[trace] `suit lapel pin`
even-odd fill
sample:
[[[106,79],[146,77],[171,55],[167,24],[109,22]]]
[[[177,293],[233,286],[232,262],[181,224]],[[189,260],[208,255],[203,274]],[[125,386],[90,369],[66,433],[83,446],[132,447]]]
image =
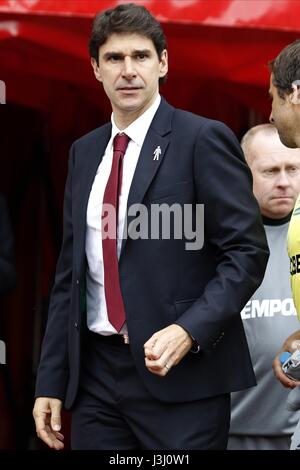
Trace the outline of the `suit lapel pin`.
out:
[[[159,161],[159,158],[161,154],[161,150],[160,146],[157,146],[153,153],[154,157],[153,156],[153,160],[155,160]]]

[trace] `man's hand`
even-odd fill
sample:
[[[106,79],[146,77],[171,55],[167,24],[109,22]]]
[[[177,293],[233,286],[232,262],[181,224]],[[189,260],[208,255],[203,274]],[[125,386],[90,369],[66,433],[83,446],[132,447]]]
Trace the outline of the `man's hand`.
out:
[[[35,421],[36,428],[36,432],[39,438],[44,442],[51,448],[58,450],[63,449],[64,445],[62,441],[64,440],[64,436],[59,432],[61,428],[61,415],[62,401],[58,399],[52,398],[42,397],[38,397],[35,401],[33,412],[33,416]]]
[[[281,354],[285,351],[292,353],[297,349],[300,349],[300,329],[286,339],[282,347],[277,354],[274,360],[272,365],[274,373],[276,377],[282,384],[284,386],[288,388],[294,388],[299,385],[300,385],[300,381],[295,381],[286,376],[284,372],[282,371],[282,367],[279,359]]]
[[[193,342],[191,337],[180,325],[173,324],[153,334],[151,338],[144,344],[145,358],[145,363],[148,370],[154,374],[161,376],[165,376],[172,367],[176,366],[191,348]]]

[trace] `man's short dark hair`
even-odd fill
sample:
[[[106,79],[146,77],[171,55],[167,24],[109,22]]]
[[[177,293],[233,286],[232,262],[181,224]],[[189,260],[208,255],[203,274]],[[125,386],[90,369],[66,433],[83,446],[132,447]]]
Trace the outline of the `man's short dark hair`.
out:
[[[163,50],[167,48],[167,43],[164,33],[160,24],[144,6],[129,3],[119,5],[115,8],[106,10],[97,14],[94,19],[92,31],[89,43],[89,49],[90,57],[94,58],[98,64],[99,47],[104,44],[111,34],[118,33],[134,33],[139,34],[152,40],[160,61]],[[165,77],[162,77],[161,83]]]
[[[273,85],[277,88],[278,94],[282,99],[289,94],[293,92],[292,83],[297,80],[300,80],[300,38],[284,48],[276,58],[269,63],[269,65],[273,75]]]

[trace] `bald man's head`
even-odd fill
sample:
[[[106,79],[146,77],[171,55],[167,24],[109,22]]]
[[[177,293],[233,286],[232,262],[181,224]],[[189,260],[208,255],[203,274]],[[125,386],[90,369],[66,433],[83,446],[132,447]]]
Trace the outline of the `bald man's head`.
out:
[[[265,123],[253,127],[248,130],[244,135],[241,141],[241,145],[245,155],[246,160],[249,166],[255,155],[260,153],[259,146],[259,141],[257,144],[256,139],[270,140],[271,143],[278,141],[279,137],[278,132],[275,126],[269,123]]]
[[[258,201],[262,214],[270,218],[277,219],[283,218],[291,212],[295,203],[297,196],[300,191],[300,149],[291,149],[284,146],[281,142],[276,127],[271,124],[261,124],[250,129],[244,136],[241,143],[245,156],[247,162],[252,172],[253,178],[253,191],[255,196]]]

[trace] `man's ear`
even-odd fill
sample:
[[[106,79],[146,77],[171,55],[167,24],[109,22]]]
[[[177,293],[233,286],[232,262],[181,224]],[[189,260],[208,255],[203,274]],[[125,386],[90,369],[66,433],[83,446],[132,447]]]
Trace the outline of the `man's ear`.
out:
[[[164,77],[168,72],[168,54],[166,49],[162,51],[160,61],[160,66],[159,77]]]
[[[98,81],[102,82],[102,79],[100,71],[99,66],[96,61],[95,58],[91,58],[91,63],[94,73],[95,76]]]
[[[293,90],[291,94],[289,96],[290,102],[296,105],[296,104],[300,104],[300,80],[295,80],[292,84],[292,88]]]

